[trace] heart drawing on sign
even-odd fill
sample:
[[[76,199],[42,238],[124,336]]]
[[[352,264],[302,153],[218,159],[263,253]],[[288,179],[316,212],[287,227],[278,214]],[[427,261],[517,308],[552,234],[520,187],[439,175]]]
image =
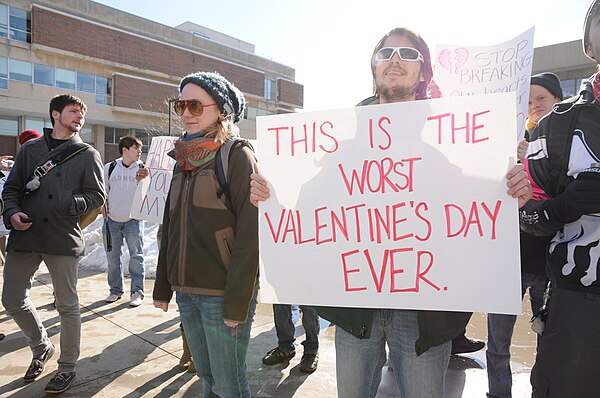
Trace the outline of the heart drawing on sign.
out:
[[[445,49],[439,52],[438,57],[438,63],[452,74],[457,74],[461,67],[465,64],[469,57],[469,51],[465,48],[456,48],[452,53],[449,49]]]

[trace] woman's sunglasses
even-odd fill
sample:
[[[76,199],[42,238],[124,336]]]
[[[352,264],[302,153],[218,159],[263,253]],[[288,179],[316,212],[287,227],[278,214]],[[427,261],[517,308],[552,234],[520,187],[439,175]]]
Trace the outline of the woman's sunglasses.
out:
[[[188,109],[190,113],[194,116],[198,116],[202,115],[204,107],[212,106],[216,106],[216,103],[203,105],[199,100],[173,100],[173,110],[178,116],[182,116],[186,108]]]
[[[422,55],[417,49],[409,47],[383,47],[376,53],[375,58],[377,61],[381,61],[390,60],[393,56],[396,52],[401,60],[410,61],[419,61],[424,62],[424,59]]]

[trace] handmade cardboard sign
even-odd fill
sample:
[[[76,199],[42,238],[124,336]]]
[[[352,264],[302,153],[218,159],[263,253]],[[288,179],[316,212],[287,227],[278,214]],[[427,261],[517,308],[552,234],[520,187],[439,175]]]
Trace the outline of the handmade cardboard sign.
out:
[[[259,205],[261,302],[379,308],[474,311],[517,314],[521,313],[521,293],[517,201],[507,195],[505,174],[514,164],[516,124],[514,92],[488,95],[448,98],[262,117],[257,119],[257,149],[260,171],[269,182],[271,198]]]
[[[517,100],[517,132],[516,136],[519,140],[524,137],[528,106],[529,89],[533,60],[533,51],[534,27],[515,38],[499,45],[483,46],[438,45],[435,69],[436,73],[436,80],[444,97],[451,96],[461,96],[505,92],[515,92]]]
[[[131,215],[132,218],[141,219],[156,223],[162,223],[163,214],[172,176],[175,160],[167,155],[174,147],[174,141],[178,138],[171,136],[162,136],[158,137],[153,137],[146,161],[146,167],[149,168],[149,177],[141,180],[137,187],[132,206]]]

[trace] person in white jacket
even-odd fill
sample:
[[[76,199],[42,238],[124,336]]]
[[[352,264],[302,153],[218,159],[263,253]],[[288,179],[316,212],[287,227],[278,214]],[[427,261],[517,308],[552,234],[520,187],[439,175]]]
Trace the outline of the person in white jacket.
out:
[[[141,305],[144,297],[144,290],[145,268],[143,256],[143,233],[144,225],[143,221],[130,217],[132,203],[138,182],[149,175],[148,170],[140,159],[142,152],[142,143],[138,137],[126,136],[119,140],[119,151],[122,157],[104,165],[104,175],[108,197],[102,212],[105,222],[102,229],[108,264],[107,270],[110,292],[105,300],[108,304],[119,300],[124,292],[124,271],[121,256],[123,239],[126,243],[129,251],[129,271],[131,279],[130,296],[130,305],[134,307]]]

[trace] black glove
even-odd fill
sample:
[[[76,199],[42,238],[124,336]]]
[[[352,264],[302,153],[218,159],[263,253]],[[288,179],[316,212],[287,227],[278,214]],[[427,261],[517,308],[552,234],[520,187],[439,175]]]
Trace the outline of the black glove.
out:
[[[555,198],[545,201],[542,207],[542,216],[552,224],[562,224],[562,225],[576,221],[582,216],[588,214],[600,213],[600,168],[591,168],[580,172],[576,179],[569,183],[563,192]]]

